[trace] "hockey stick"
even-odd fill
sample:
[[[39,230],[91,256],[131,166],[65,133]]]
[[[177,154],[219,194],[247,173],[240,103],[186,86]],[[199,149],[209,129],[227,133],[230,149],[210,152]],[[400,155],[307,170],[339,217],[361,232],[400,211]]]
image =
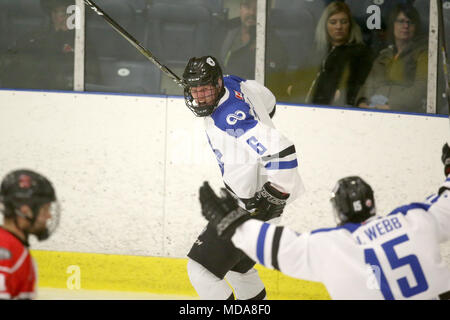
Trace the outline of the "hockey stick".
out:
[[[186,87],[185,83],[174,73],[168,68],[160,63],[156,58],[149,50],[144,47],[131,35],[102,10],[100,7],[91,0],[84,0],[84,3],[92,9],[96,13],[100,16],[104,18],[108,24],[114,28],[118,33],[128,41],[143,55],[157,66],[161,71],[165,73],[177,84],[184,89]]]

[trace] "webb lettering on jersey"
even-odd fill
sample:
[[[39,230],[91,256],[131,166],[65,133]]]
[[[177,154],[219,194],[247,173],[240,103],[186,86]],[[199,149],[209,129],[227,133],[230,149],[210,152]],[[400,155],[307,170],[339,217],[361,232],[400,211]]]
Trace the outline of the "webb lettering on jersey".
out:
[[[356,236],[356,238],[359,244],[365,244],[369,241],[373,241],[378,239],[384,235],[388,234],[402,227],[402,223],[400,222],[399,217],[394,216],[392,217],[387,217],[383,219],[379,219],[379,221],[373,224],[371,224],[366,228],[362,227],[363,232]],[[362,226],[366,225],[363,222]]]
[[[427,203],[414,203],[399,207],[385,217],[374,217],[363,223],[349,223],[333,228],[318,229],[305,234],[298,234],[286,227],[279,227],[256,220],[247,221],[237,228],[232,240],[234,245],[245,252],[250,258],[270,268],[275,268],[292,277],[307,280],[322,282],[326,287],[332,299],[370,300],[375,299],[448,299],[450,295],[450,272],[442,259],[439,244],[450,240],[450,191],[445,191],[437,197],[429,197]]]

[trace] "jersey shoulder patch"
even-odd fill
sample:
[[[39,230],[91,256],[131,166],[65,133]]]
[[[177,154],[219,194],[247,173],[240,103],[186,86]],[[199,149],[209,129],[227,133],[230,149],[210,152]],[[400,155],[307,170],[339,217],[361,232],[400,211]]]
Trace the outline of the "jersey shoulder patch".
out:
[[[217,127],[228,134],[237,138],[241,136],[246,132],[256,126],[257,122],[253,116],[250,112],[249,106],[243,101],[230,101],[230,99],[224,103],[220,106],[216,110],[212,116],[216,127]],[[234,98],[231,100],[239,100],[235,98]]]
[[[0,227],[0,265],[7,266],[15,263],[18,258],[22,255],[25,249],[23,244],[13,235],[8,231]]]
[[[234,81],[228,81],[225,86],[229,92],[228,99],[221,104],[213,113],[211,116],[213,119],[216,126],[223,131],[232,136],[238,138],[246,132],[257,125],[257,121],[253,115],[248,104],[245,100],[244,95],[240,89],[239,83]]]
[[[6,248],[0,247],[0,260],[10,260],[12,258],[12,254],[11,254],[10,250],[9,250]]]

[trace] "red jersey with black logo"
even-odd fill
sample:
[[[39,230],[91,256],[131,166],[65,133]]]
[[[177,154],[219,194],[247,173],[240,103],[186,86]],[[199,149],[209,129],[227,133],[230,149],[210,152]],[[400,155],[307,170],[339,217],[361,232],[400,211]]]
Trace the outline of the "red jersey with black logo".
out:
[[[10,232],[0,227],[0,299],[33,299],[36,295],[36,291],[35,287],[37,278],[35,264],[28,249],[28,244],[22,241]]]

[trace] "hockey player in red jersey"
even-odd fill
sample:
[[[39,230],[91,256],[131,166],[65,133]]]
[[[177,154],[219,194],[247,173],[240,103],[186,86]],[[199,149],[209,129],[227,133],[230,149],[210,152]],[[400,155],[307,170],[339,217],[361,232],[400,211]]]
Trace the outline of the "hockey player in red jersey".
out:
[[[32,299],[36,297],[36,289],[37,277],[35,265],[29,251],[29,235],[35,235],[39,241],[47,239],[57,227],[59,221],[60,209],[53,186],[47,178],[35,172],[28,170],[15,170],[6,175],[1,184],[0,191],[0,208],[4,217],[3,224],[0,228],[0,299]]]

